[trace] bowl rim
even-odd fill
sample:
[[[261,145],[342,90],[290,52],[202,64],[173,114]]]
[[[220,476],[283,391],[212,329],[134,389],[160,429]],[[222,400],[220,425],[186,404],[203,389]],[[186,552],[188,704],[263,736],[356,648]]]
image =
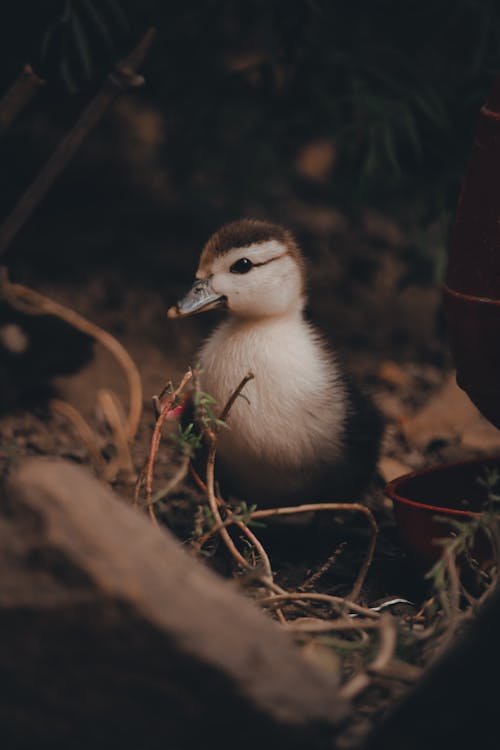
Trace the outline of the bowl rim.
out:
[[[444,470],[448,470],[460,467],[496,461],[500,463],[500,455],[496,454],[482,457],[464,460],[430,467],[424,469],[412,471],[405,474],[392,480],[386,484],[384,491],[391,499],[394,503],[398,503],[420,509],[435,511],[438,514],[470,518],[478,518],[481,514],[476,511],[470,511],[444,507],[420,502],[410,499],[398,493],[399,486],[404,482],[414,478],[431,474],[436,474]]]

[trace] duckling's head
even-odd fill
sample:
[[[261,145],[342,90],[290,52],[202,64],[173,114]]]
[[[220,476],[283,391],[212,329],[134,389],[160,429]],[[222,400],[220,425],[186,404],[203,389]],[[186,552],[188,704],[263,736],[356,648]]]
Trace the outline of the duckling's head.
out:
[[[302,311],[305,300],[305,266],[303,257],[292,235],[281,226],[258,220],[240,220],[224,226],[209,239],[202,252],[196,276],[197,280],[186,296],[167,312],[169,317],[181,317],[219,307],[226,308],[232,315],[247,318],[257,318],[281,316]]]

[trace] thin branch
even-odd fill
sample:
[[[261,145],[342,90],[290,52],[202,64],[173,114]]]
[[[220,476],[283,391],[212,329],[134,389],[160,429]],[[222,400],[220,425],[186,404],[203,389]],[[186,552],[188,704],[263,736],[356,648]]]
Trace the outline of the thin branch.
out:
[[[215,494],[215,482],[214,469],[217,439],[215,431],[210,428],[206,428],[205,433],[209,442],[209,448],[206,469],[206,481],[207,497],[210,508],[216,524],[220,529],[220,535],[229,551],[238,564],[245,569],[252,569],[252,567],[238,550],[224,525],[222,517],[219,511],[219,504],[218,499]]]
[[[208,441],[209,445],[206,467],[206,491],[207,497],[212,514],[219,529],[221,537],[230,553],[240,566],[246,569],[252,569],[252,567],[238,550],[227,530],[224,524],[224,520],[219,511],[219,506],[226,507],[222,500],[215,495],[215,459],[217,444],[218,431],[206,425],[204,431]],[[236,399],[248,381],[254,377],[252,373],[247,373],[230,397],[219,417],[222,421],[226,419]]]
[[[147,466],[144,466],[138,475],[134,488],[134,492],[133,503],[134,507],[138,507],[140,502],[140,495],[142,487],[145,481],[146,473]]]
[[[260,541],[246,524],[241,521],[233,521],[238,527],[247,537],[256,550],[262,562],[266,574],[272,581],[273,573],[269,557],[265,549]]]
[[[312,618],[308,618],[307,623],[301,620],[297,621],[288,622],[286,628],[292,632],[301,633],[326,633],[336,631],[348,631],[357,630],[376,629],[380,627],[380,620],[370,619],[366,618],[362,619],[349,619],[323,620]]]
[[[136,433],[141,416],[143,400],[141,379],[136,365],[124,347],[108,332],[88,320],[78,313],[23,285],[10,282],[5,268],[0,268],[0,295],[16,308],[33,315],[47,314],[56,316],[75,328],[92,337],[104,346],[113,356],[123,369],[127,379],[129,388],[129,411],[127,419],[127,437],[131,441]]]
[[[335,550],[321,566],[313,573],[306,580],[299,588],[304,591],[309,588],[312,588],[317,581],[324,576],[336,562],[344,550],[347,542],[341,542]]]
[[[375,658],[366,668],[366,672],[361,672],[357,674],[342,687],[340,691],[340,696],[347,700],[351,700],[369,687],[372,682],[372,674],[384,674],[388,668],[392,659],[397,643],[397,631],[392,616],[384,613],[378,623],[380,635],[380,642],[378,652]]]
[[[348,599],[326,594],[307,592],[303,592],[289,593],[285,592],[273,597],[259,598],[258,603],[263,606],[270,606],[274,607],[278,603],[297,600],[302,602],[307,601],[316,601],[326,603],[332,605],[336,610],[341,612],[346,610],[363,615],[373,620],[378,620],[381,616],[379,613],[362,606]]]
[[[345,701],[350,701],[369,687],[372,681],[371,677],[364,672],[360,672],[341,687],[339,694]]]
[[[221,413],[219,417],[220,421],[225,421],[227,418],[231,409],[247,383],[255,377],[253,373],[248,372],[241,381],[237,387],[228,400]]]
[[[338,511],[361,512],[366,516],[370,524],[371,536],[370,543],[366,555],[351,592],[349,598],[355,601],[358,597],[370,566],[373,558],[378,532],[378,526],[372,513],[368,507],[358,503],[312,503],[297,506],[283,507],[254,511],[250,516],[251,519],[265,518],[274,516],[300,514],[315,511]]]
[[[384,613],[380,620],[380,641],[379,650],[376,657],[368,666],[368,670],[372,672],[382,672],[391,660],[393,656],[397,643],[397,630],[393,618],[390,614]]]
[[[154,510],[152,499],[152,486],[153,482],[154,466],[161,438],[161,431],[173,404],[188,383],[192,378],[193,374],[190,368],[183,376],[179,385],[168,397],[161,406],[161,412],[156,422],[151,442],[150,451],[144,477],[146,486],[146,501],[148,512],[153,522],[158,525]]]
[[[46,82],[33,71],[31,65],[26,64],[22,71],[0,101],[0,136],[2,136],[21,112],[24,110],[39,90]]]
[[[82,142],[99,121],[113,100],[125,90],[142,85],[145,79],[137,75],[136,70],[142,63],[154,37],[155,31],[152,27],[144,35],[134,50],[122,61],[117,64],[114,71],[108,75],[101,89],[80,116],[72,129],[58,145],[32,183],[12,211],[0,230],[0,256],[5,252],[21,228],[52,185],[78,150]]]
[[[208,541],[223,528],[228,526],[234,523],[234,519],[230,513],[225,520],[221,519],[220,523],[216,523],[209,529],[195,540],[192,544],[192,546],[195,552],[200,552],[201,550]]]
[[[117,467],[118,471],[122,471],[125,476],[129,478],[134,477],[134,469],[128,442],[120,407],[113,393],[107,389],[102,389],[98,391],[97,400],[104,417],[112,433],[114,442],[116,449]]]
[[[186,476],[188,470],[189,456],[184,456],[176,472],[162,489],[155,493],[151,499],[153,505],[167,497],[172,491]]]
[[[96,471],[100,477],[104,476],[106,469],[106,465],[102,457],[100,444],[101,442],[100,438],[90,426],[78,410],[74,406],[67,402],[60,399],[52,399],[49,404],[50,407],[53,412],[60,415],[69,421],[80,438],[87,448],[93,464]]]

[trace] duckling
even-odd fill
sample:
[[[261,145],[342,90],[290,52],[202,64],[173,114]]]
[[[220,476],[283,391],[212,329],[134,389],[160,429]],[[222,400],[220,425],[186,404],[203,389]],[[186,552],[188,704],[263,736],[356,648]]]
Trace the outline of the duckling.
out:
[[[304,258],[292,234],[281,226],[258,220],[241,220],[223,226],[209,240],[202,251],[194,285],[184,298],[168,310],[168,317],[178,318],[217,308],[224,308],[229,314],[203,345],[200,354],[202,389],[214,397],[221,409],[244,376],[251,370],[254,377],[234,404],[227,420],[229,429],[220,430],[216,466],[222,488],[236,497],[263,506],[276,506],[301,502],[354,500],[365,490],[375,470],[382,431],[382,420],[374,405],[349,378],[335,355],[304,316],[306,300],[306,274]]]

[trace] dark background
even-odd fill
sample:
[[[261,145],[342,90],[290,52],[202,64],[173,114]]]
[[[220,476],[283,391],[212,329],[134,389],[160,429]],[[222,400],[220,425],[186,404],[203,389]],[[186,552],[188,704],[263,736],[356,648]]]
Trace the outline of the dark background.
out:
[[[164,321],[164,310],[191,281],[200,247],[222,223],[245,215],[284,223],[295,232],[310,262],[311,294],[309,314],[351,359],[373,357],[431,361],[439,366],[448,361],[438,285],[445,269],[447,240],[479,109],[500,65],[500,20],[496,2],[444,0],[433,2],[302,0],[172,2],[119,0],[55,0],[48,2],[5,2],[0,13],[0,89],[5,92],[27,61],[48,83],[0,142],[0,217],[6,217],[55,146],[97,90],[115,61],[130,51],[150,24],[157,27],[157,38],[142,70],[147,85],[115,103],[14,241],[5,259],[14,278],[56,292],[119,336],[147,335],[156,347],[166,346],[181,360],[192,352],[191,335],[197,340],[213,321],[187,321],[181,334]]]

